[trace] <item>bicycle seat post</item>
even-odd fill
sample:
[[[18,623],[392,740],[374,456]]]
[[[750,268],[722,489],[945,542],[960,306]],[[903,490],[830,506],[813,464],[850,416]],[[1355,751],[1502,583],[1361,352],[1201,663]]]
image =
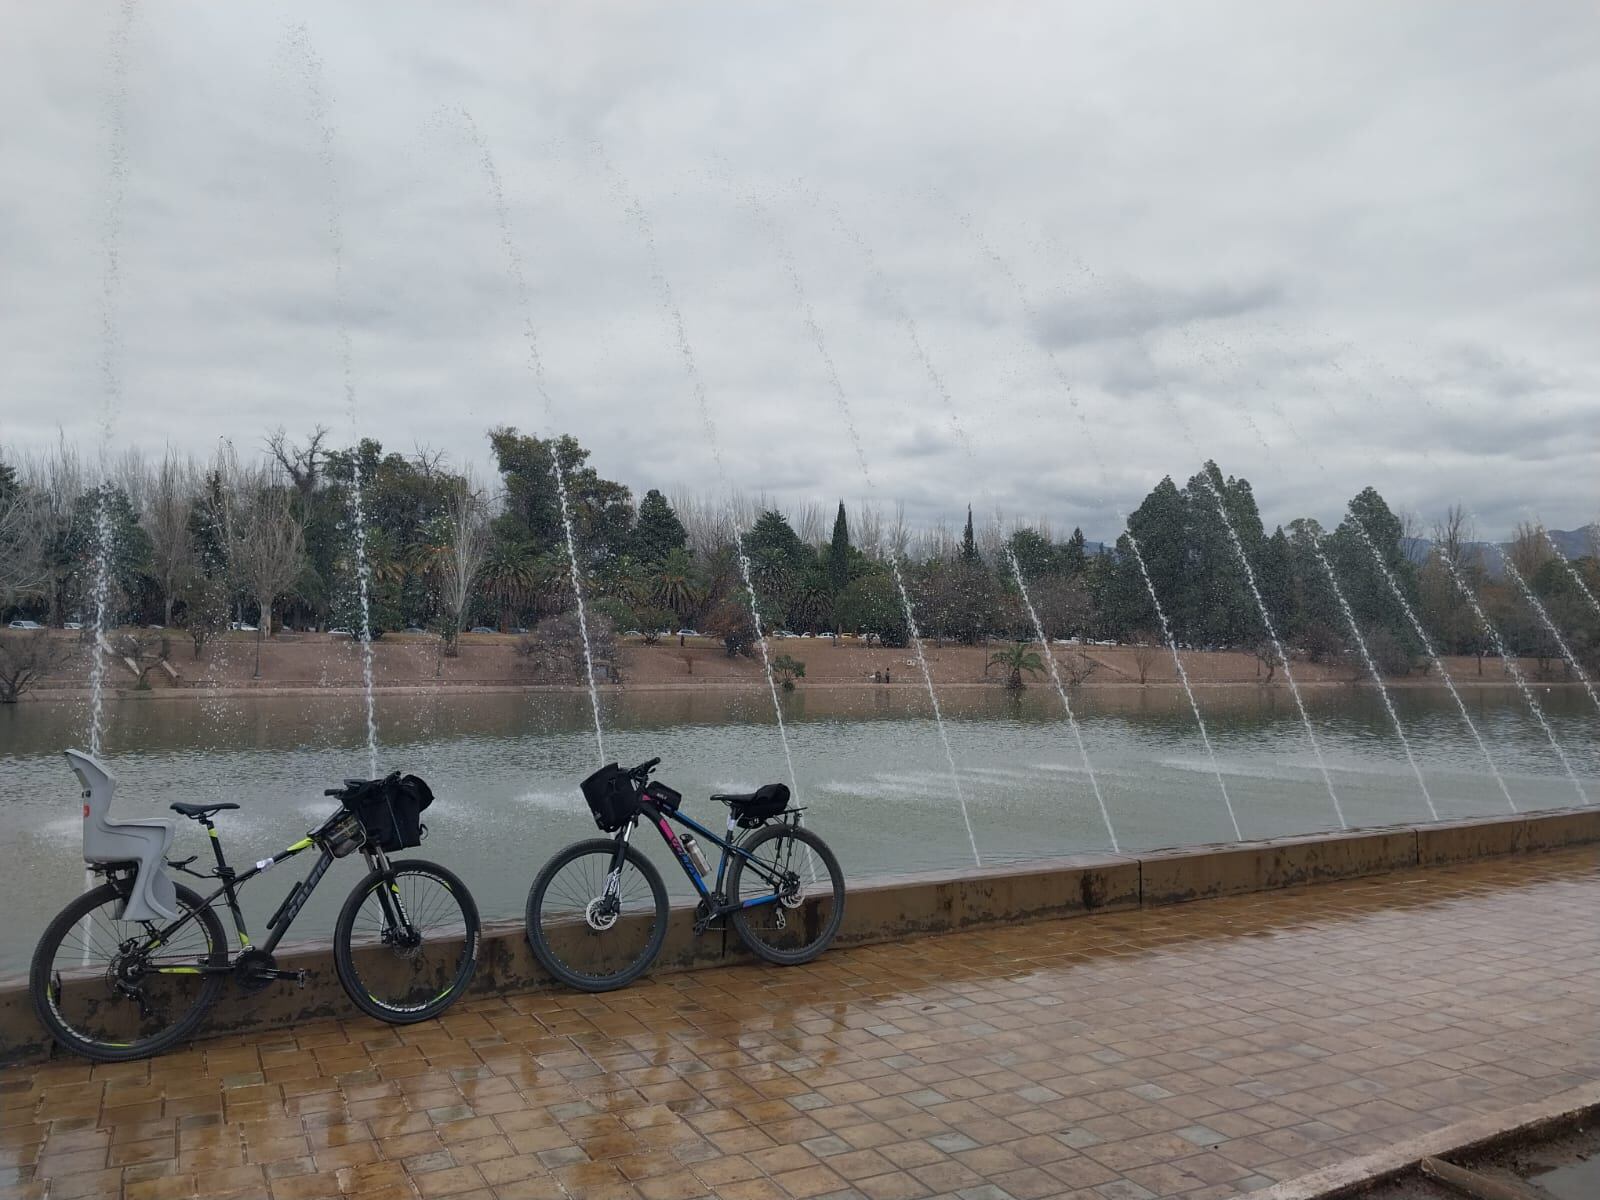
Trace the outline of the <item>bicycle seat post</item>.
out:
[[[205,828],[217,863],[217,878],[226,881],[231,881],[234,876],[234,871],[226,862],[221,848],[219,836],[214,823],[208,815],[202,815],[196,818],[201,825]]]

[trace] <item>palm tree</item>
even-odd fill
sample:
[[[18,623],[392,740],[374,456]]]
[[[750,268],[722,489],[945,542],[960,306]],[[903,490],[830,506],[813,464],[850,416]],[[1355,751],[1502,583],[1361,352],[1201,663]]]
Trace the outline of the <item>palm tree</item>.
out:
[[[575,594],[570,560],[564,550],[552,549],[534,559],[532,565],[532,581],[530,592],[540,613],[557,614],[567,609],[569,598]]]
[[[653,580],[653,599],[659,605],[673,611],[681,620],[694,607],[697,597],[693,579],[693,562],[686,550],[676,547],[666,556]]]
[[[819,571],[812,571],[802,578],[797,587],[788,609],[788,617],[792,627],[803,631],[818,632],[831,626],[833,607],[833,597],[829,589],[827,578]]]
[[[481,576],[483,586],[499,607],[501,628],[505,628],[512,623],[511,615],[513,610],[525,601],[535,585],[536,575],[533,558],[524,544],[509,542],[497,542],[487,553]]]
[[[1019,641],[1007,650],[993,652],[988,665],[999,665],[1007,670],[1006,688],[1019,691],[1025,686],[1022,679],[1022,672],[1027,671],[1032,675],[1036,676],[1046,670],[1045,665],[1038,652],[1031,649],[1028,643]]]

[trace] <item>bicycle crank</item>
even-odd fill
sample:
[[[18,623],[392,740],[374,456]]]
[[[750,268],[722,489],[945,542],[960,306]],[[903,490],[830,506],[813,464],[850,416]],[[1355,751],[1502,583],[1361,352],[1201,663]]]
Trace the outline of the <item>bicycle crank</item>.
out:
[[[252,948],[242,952],[235,961],[234,972],[241,990],[250,993],[259,992],[274,982],[287,979],[295,981],[301,990],[306,986],[307,976],[305,971],[286,971],[278,969],[274,956],[263,950]]]

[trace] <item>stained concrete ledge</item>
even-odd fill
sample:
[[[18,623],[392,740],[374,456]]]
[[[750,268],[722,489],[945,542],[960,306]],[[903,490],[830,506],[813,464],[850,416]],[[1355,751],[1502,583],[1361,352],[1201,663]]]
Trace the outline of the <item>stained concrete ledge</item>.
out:
[[[1002,925],[1172,904],[1600,842],[1600,807],[1301,836],[1247,843],[1206,845],[1154,851],[1140,855],[1083,855],[983,868],[851,880],[837,946],[851,946]],[[279,947],[279,966],[308,972],[304,990],[284,983],[247,997],[230,985],[202,1028],[205,1035],[259,1032],[321,1017],[358,1015],[339,985],[326,944]],[[485,995],[554,987],[532,956],[521,922],[485,926],[471,994]],[[696,969],[751,960],[732,931],[694,936],[692,909],[675,908],[655,971]],[[0,986],[0,1064],[43,1058],[52,1048],[32,1009],[24,980]]]

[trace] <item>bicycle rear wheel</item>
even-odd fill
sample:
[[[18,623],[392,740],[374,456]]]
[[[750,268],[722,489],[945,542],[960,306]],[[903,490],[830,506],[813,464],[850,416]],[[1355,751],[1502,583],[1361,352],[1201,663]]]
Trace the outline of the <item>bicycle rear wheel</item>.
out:
[[[527,935],[535,956],[546,970],[568,986],[595,993],[623,987],[644,973],[659,952],[666,933],[669,909],[665,886],[657,869],[631,845],[625,848],[614,899],[607,901],[607,885],[616,854],[616,843],[609,839],[592,839],[573,844],[551,859],[538,875],[530,891],[526,912]]]
[[[460,879],[444,867],[421,859],[392,863],[388,873],[375,869],[352,891],[341,910],[334,936],[335,967],[341,983],[353,1002],[368,1015],[391,1024],[410,1024],[434,1017],[450,1006],[465,990],[475,971],[479,945],[480,922],[474,899]]]
[[[833,941],[843,917],[845,893],[843,874],[834,853],[819,836],[797,825],[778,823],[766,825],[746,836],[739,845],[751,858],[735,855],[728,875],[728,903],[739,906],[730,916],[734,929],[753,953],[778,965],[795,965],[812,960]]]
[[[141,1058],[166,1050],[192,1032],[221,991],[223,974],[202,972],[205,967],[221,968],[227,961],[227,939],[219,919],[198,894],[179,884],[175,890],[180,917],[193,916],[162,939],[156,924],[116,919],[125,895],[119,886],[108,882],[80,896],[55,917],[38,942],[30,969],[30,996],[41,1023],[64,1048],[95,1061],[116,1062]]]

